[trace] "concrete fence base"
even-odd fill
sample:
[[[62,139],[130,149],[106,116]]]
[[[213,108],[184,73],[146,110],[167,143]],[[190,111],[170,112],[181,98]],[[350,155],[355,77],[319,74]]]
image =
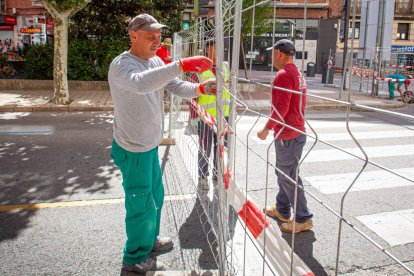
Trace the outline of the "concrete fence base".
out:
[[[53,80],[39,80],[17,79],[0,79],[0,91],[11,91],[15,90],[26,91],[53,91]],[[107,81],[68,81],[70,91],[109,91],[109,85]],[[252,84],[240,82],[238,85],[238,90],[245,92],[270,92],[270,88],[259,84]]]
[[[39,80],[17,79],[0,79],[0,91],[5,91],[7,90],[11,91],[15,90],[38,91],[53,91],[54,87],[53,80]],[[107,81],[68,81],[69,89],[71,91],[109,91],[109,85]]]

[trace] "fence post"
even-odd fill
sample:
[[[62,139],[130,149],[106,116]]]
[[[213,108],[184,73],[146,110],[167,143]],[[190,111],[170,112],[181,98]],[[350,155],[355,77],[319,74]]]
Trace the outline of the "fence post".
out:
[[[223,158],[217,158],[217,170],[218,182],[217,182],[219,211],[218,212],[218,235],[219,271],[219,275],[226,275],[226,256],[227,218],[227,198],[224,186],[223,179],[224,162]],[[216,69],[217,75],[223,74],[224,50],[224,34],[222,14],[222,0],[215,1],[215,23],[216,31],[215,35],[216,43]],[[216,97],[217,123],[217,151],[218,149],[217,156],[220,156],[220,148],[224,148],[223,123],[224,116],[223,111],[223,80],[221,77],[217,77],[216,87],[217,91]]]

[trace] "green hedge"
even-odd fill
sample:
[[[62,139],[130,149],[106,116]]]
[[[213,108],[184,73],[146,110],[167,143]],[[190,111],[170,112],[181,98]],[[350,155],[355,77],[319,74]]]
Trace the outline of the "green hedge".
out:
[[[109,67],[112,60],[118,55],[129,48],[129,41],[125,38],[107,38],[102,41],[84,40],[71,41],[68,46],[68,80],[106,80]],[[34,45],[29,48],[25,59],[26,63],[27,76],[31,79],[53,79],[53,45]]]

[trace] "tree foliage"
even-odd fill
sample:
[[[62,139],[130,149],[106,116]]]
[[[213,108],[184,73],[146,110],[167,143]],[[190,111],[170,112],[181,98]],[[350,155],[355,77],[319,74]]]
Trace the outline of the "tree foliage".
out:
[[[269,18],[273,18],[272,17],[273,8],[267,3],[256,6],[254,13],[254,22],[253,21],[253,8],[248,10],[243,13],[242,18],[242,26],[241,31],[242,37],[247,37],[252,31],[252,24],[254,23],[254,36],[259,36],[264,33],[272,32],[273,26],[270,22]],[[256,4],[262,1],[259,0],[243,0],[243,9],[252,6],[255,2]]]
[[[83,0],[44,0],[42,1],[47,2],[53,6],[58,12],[62,13],[68,10],[73,9],[77,10],[83,8],[85,4],[87,1]]]
[[[127,22],[132,18],[141,13],[147,13],[152,15],[170,28],[164,30],[164,36],[172,37],[173,33],[180,30],[181,14],[187,1],[177,0],[163,0],[159,1],[145,0],[113,0],[109,1],[93,0],[87,7],[78,13],[72,18],[70,28],[70,37],[80,39],[92,38],[101,39],[105,37],[127,37],[126,28]]]
[[[102,41],[82,40],[76,40],[69,42],[68,49],[68,74],[67,76],[69,80],[106,80],[111,61],[120,53],[128,49],[129,46],[127,41],[111,38],[107,38]],[[28,78],[33,79],[53,79],[53,45],[48,44],[44,45],[39,44],[29,47],[26,57],[26,67]]]

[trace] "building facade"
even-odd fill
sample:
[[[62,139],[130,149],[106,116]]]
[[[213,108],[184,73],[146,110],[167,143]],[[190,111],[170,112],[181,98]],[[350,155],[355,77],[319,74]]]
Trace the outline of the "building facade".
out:
[[[272,63],[271,52],[265,49],[272,46],[273,36],[275,41],[285,38],[293,40],[297,49],[297,53],[295,58],[295,62],[301,69],[303,56],[304,60],[305,71],[308,63],[315,63],[317,72],[321,74],[323,65],[327,63],[330,55],[335,57],[336,48],[338,21],[343,4],[341,0],[308,0],[306,6],[307,10],[306,21],[305,49],[303,50],[305,0],[275,0],[268,3],[271,8],[276,4],[276,21],[273,23],[273,11],[269,16],[269,24],[275,23],[275,33],[266,33],[259,36],[254,35],[253,40],[253,45],[251,45],[251,38],[247,39],[244,43],[245,61],[241,56],[241,69],[244,62],[249,69],[250,63],[255,70],[270,70]],[[209,9],[208,16],[214,16],[214,0],[210,0],[207,6]],[[193,8],[191,4],[185,12],[187,18],[194,17],[191,13]]]
[[[330,56],[335,56],[336,48],[338,21],[342,7],[341,1],[327,0],[308,0],[306,6],[306,16],[305,14],[305,0],[278,0],[276,3],[276,29],[274,35],[276,41],[280,39],[287,38],[294,41],[297,51],[295,58],[295,62],[298,67],[302,69],[302,59],[305,72],[309,63],[313,63],[316,67],[316,72],[321,73],[324,65],[326,65]],[[260,52],[260,55],[255,57],[253,64],[257,65],[256,69],[260,69],[260,63],[263,70],[269,69],[271,65],[271,53],[265,51],[266,47],[271,46],[272,40],[272,34],[270,33],[255,38],[254,49],[253,53],[247,53],[248,58]],[[306,32],[304,32],[305,18],[306,17]],[[251,49],[249,42],[246,49]],[[273,2],[269,4],[273,7]]]
[[[412,66],[414,65],[414,0],[395,0],[394,7],[394,18],[392,26],[392,36],[390,44],[392,46],[385,48],[381,51],[391,53],[387,55],[391,58],[384,60],[388,63]],[[364,26],[361,26],[361,0],[358,1],[356,1],[355,30],[356,31],[352,32],[352,20],[349,24],[349,33],[348,38],[351,39],[353,34],[355,39],[353,45],[354,49],[363,49],[363,43],[360,48],[360,35],[361,31]],[[344,50],[344,43],[339,38],[339,32],[338,30],[337,53],[337,61],[336,65],[338,68],[342,67],[343,54]],[[368,61],[373,59],[372,54],[366,57]],[[354,58],[358,59],[357,51],[354,51]],[[347,45],[351,45],[351,41],[349,41]],[[339,26],[341,23],[339,20],[338,22]]]
[[[53,38],[53,20],[47,11],[43,6],[40,0],[0,0],[0,47],[2,52],[13,51],[19,48],[21,49],[33,44],[43,44],[50,43]]]

